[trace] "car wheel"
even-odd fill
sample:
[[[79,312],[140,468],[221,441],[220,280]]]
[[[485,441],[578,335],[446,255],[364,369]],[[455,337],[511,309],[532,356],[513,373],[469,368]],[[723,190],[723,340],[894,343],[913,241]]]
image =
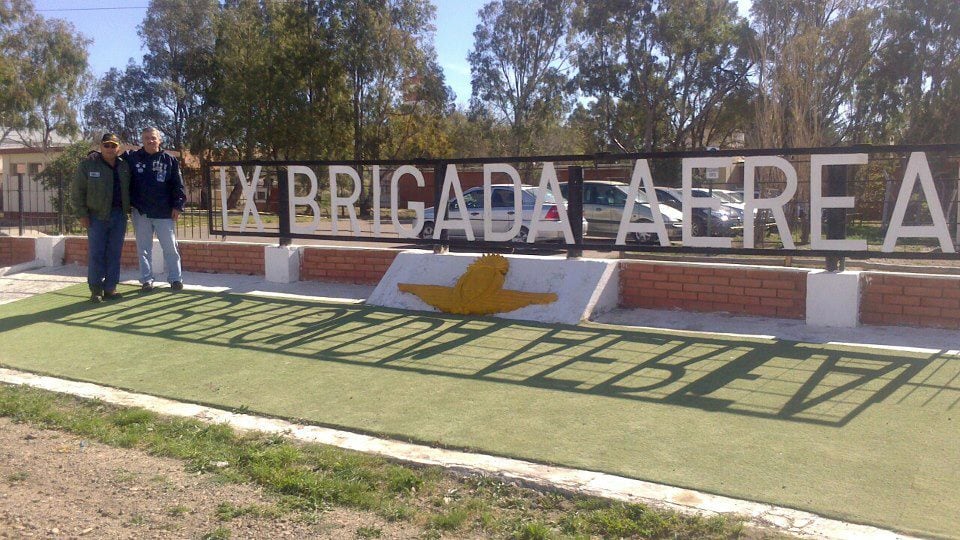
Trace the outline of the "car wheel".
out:
[[[650,232],[633,232],[632,235],[633,240],[637,243],[642,245],[659,243],[659,239],[656,233]],[[649,220],[644,219],[639,222],[646,223],[650,223]]]
[[[424,223],[418,238],[425,239],[432,239],[434,232],[434,223],[429,221]]]
[[[659,240],[658,236],[654,233],[633,233],[633,238],[636,243],[643,245],[658,244]]]
[[[702,220],[694,220],[692,230],[694,236],[704,236],[706,233],[706,223]]]
[[[512,242],[517,243],[527,243],[528,239],[529,232],[526,227],[522,227],[518,233],[512,240]]]

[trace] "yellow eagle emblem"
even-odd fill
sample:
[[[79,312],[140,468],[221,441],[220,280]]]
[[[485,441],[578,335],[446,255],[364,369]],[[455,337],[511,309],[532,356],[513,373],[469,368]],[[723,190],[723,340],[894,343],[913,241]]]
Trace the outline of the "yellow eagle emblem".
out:
[[[480,257],[469,266],[453,287],[398,283],[398,290],[416,295],[428,304],[444,312],[465,315],[485,315],[508,312],[534,304],[548,304],[557,300],[557,295],[553,293],[533,293],[502,289],[509,266],[509,261],[501,255],[489,254]]]

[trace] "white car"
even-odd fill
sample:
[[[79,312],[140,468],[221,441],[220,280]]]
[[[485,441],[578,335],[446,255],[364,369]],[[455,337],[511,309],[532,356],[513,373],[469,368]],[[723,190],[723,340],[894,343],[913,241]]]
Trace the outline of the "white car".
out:
[[[475,240],[484,240],[484,227],[483,218],[484,210],[483,187],[475,187],[464,191],[463,196],[466,208],[461,209],[455,200],[449,202],[446,218],[448,238],[466,238],[465,232],[461,227],[449,228],[450,222],[458,223],[464,213],[471,224]],[[515,189],[513,184],[496,184],[491,186],[492,231],[497,232],[506,232],[514,226],[515,210],[514,200]],[[520,191],[522,202],[521,228],[511,241],[521,243],[527,243],[536,200],[536,187],[522,186]],[[557,202],[550,192],[547,191],[538,222],[559,221],[560,217]],[[435,227],[435,209],[432,207],[425,210],[424,221],[419,237],[423,239],[433,239]],[[538,230],[536,241],[564,241],[563,233],[559,231],[548,231]],[[585,235],[588,225],[585,219],[582,227]]]
[[[626,183],[615,181],[583,180],[583,217],[590,225],[590,234],[600,236],[617,236],[628,196],[629,187]],[[682,212],[664,204],[659,204],[660,213],[670,239],[679,239],[682,235]],[[642,188],[638,193],[633,209],[632,222],[653,222],[652,210]],[[656,233],[631,233],[631,239],[639,243],[660,243]],[[560,186],[564,197],[568,198],[568,184],[563,182]]]

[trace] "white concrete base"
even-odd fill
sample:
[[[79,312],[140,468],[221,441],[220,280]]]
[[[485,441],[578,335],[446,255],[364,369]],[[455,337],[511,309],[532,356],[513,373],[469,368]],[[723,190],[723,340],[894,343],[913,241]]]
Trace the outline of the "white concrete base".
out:
[[[290,246],[265,246],[265,278],[268,282],[281,283],[291,283],[299,281],[300,265],[300,251],[298,247]]]
[[[61,236],[45,236],[35,238],[35,257],[43,267],[49,267],[62,266],[65,252],[65,237]]]
[[[594,314],[614,309],[619,301],[619,267],[616,260],[549,258],[505,254],[510,264],[503,289],[539,293],[554,292],[559,300],[550,304],[528,306],[511,312],[495,315],[502,318],[553,323],[577,324]],[[436,254],[420,251],[408,251],[398,255],[368,300],[368,304],[408,310],[438,311],[414,295],[398,291],[398,283],[453,286],[469,265],[478,258],[480,254]]]
[[[808,325],[830,327],[857,327],[859,323],[860,272],[849,271],[841,272],[820,271],[810,271],[807,278],[806,313],[806,321]]]

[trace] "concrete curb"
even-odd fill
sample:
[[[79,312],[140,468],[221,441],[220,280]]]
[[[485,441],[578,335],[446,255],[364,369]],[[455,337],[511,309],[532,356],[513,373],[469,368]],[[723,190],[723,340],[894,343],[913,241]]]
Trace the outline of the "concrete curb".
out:
[[[223,423],[242,431],[258,431],[286,436],[307,442],[331,445],[417,464],[439,466],[467,473],[491,475],[535,486],[669,509],[687,514],[709,515],[734,514],[744,517],[749,524],[760,527],[773,528],[805,538],[840,539],[906,539],[913,538],[879,528],[842,522],[806,512],[601,473],[539,464],[525,461],[437,448],[389,440],[327,428],[292,423],[287,421],[234,413],[213,408],[128,392],[94,384],[71,381],[8,369],[0,368],[0,383],[26,386],[98,400],[121,406],[135,406],[166,415],[194,418],[209,423]]]

